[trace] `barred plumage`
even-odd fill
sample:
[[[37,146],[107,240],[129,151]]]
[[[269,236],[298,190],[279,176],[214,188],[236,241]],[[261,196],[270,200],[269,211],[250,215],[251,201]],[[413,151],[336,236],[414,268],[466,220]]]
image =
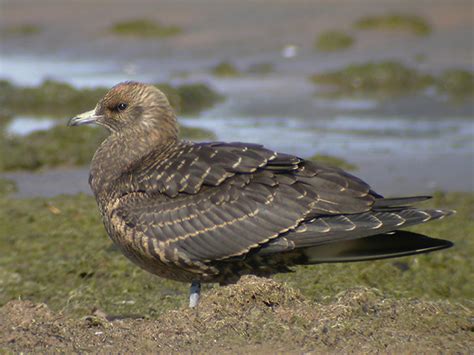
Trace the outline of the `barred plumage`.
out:
[[[293,265],[325,262],[365,260],[413,254],[449,247],[452,243],[401,231],[397,229],[450,215],[451,211],[415,209],[407,206],[428,197],[393,198],[387,199],[376,193],[363,181],[339,169],[325,166],[290,155],[274,152],[260,145],[243,143],[195,143],[178,140],[175,116],[164,95],[156,88],[138,83],[128,82],[117,85],[101,100],[93,111],[71,120],[71,125],[95,122],[108,128],[112,132],[95,154],[91,168],[90,183],[96,197],[108,233],[125,255],[140,266],[157,275],[181,281],[194,282],[195,289],[199,282],[218,282],[223,284],[237,280],[243,274],[269,275],[286,271]]]

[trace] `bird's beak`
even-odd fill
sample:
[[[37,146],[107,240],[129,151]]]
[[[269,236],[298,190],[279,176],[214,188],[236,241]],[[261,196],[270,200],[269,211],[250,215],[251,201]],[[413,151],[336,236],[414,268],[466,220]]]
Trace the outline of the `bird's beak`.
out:
[[[96,115],[95,109],[93,109],[93,110],[85,112],[75,117],[71,118],[68,122],[67,126],[77,126],[95,123],[97,123],[97,120],[101,117],[100,115]]]

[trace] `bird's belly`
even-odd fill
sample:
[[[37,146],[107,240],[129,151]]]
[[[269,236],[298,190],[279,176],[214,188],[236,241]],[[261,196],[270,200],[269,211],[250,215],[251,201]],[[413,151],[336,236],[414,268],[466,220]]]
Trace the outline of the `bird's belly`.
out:
[[[111,218],[105,209],[103,215],[103,220],[107,233],[112,241],[129,260],[143,269],[157,276],[181,282],[189,282],[200,279],[201,275],[185,269],[172,260],[168,260],[155,248],[153,248],[153,243],[149,243],[149,237],[133,229],[126,226],[125,223],[112,215]]]

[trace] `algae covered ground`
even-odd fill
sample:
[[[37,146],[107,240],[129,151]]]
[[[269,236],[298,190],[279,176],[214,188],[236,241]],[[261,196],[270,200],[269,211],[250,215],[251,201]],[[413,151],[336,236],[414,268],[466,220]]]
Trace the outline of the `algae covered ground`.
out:
[[[324,73],[315,74],[310,78],[314,83],[328,89],[323,93],[333,96],[355,96],[383,98],[388,98],[419,93],[430,88],[455,100],[465,100],[474,98],[474,74],[470,71],[459,69],[448,69],[436,76],[422,72],[396,61],[389,60],[378,62],[370,62],[358,64],[352,64],[338,70]]]
[[[223,78],[236,78],[244,76],[242,75],[259,76],[265,76],[274,73],[275,69],[274,65],[270,62],[257,62],[248,66],[246,70],[242,71],[234,64],[229,61],[222,61],[210,68],[210,72],[213,76]]]
[[[37,131],[31,133],[26,136],[16,136],[4,135],[0,129],[0,147],[2,154],[0,157],[0,171],[6,171],[27,170],[32,171],[56,167],[71,167],[84,166],[89,164],[97,148],[108,134],[103,128],[95,127],[82,127],[79,129],[72,129],[64,122],[48,130]],[[186,127],[180,127],[180,135],[182,139],[197,140],[212,140],[216,138],[212,131],[206,129],[194,127]]]
[[[182,30],[180,27],[171,25],[164,25],[159,22],[149,19],[136,19],[132,20],[124,21],[114,24],[109,31],[117,35],[124,36],[147,38],[160,38],[174,36],[182,32]]]
[[[335,30],[327,31],[320,34],[315,42],[315,48],[320,51],[327,52],[332,52],[342,50],[351,47],[354,42],[353,37],[348,34],[344,32]]]
[[[416,15],[404,13],[386,13],[386,14],[371,16],[365,16],[359,19],[354,25],[355,28],[363,30],[377,30],[402,31],[414,34],[420,36],[428,36],[432,31],[431,25],[423,17]]]
[[[87,195],[63,196],[52,198],[14,199],[5,194],[0,200],[0,303],[0,348],[16,351],[47,351],[53,347],[57,350],[71,351],[182,350],[209,350],[232,351],[243,346],[249,351],[302,350],[328,351],[357,349],[361,351],[427,351],[431,349],[466,352],[473,343],[472,325],[474,289],[472,281],[474,242],[474,195],[466,193],[437,193],[434,199],[423,205],[458,210],[456,216],[414,228],[418,232],[451,240],[457,245],[451,249],[426,255],[381,261],[344,264],[330,264],[296,268],[294,273],[276,276],[274,281],[250,278],[230,287],[204,286],[202,304],[197,312],[186,309],[188,285],[157,278],[132,265],[112,245],[105,233],[93,198]]]

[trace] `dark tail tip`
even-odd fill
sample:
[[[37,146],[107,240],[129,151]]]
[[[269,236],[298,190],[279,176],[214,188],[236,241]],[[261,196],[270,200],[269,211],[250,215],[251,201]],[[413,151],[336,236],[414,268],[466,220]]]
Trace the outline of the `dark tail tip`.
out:
[[[395,232],[384,234],[380,234],[353,240],[330,243],[314,247],[306,248],[305,253],[309,263],[344,262],[351,262],[391,258],[419,254],[440,250],[452,247],[454,244],[450,241],[428,237],[420,234],[404,231],[393,231]]]

